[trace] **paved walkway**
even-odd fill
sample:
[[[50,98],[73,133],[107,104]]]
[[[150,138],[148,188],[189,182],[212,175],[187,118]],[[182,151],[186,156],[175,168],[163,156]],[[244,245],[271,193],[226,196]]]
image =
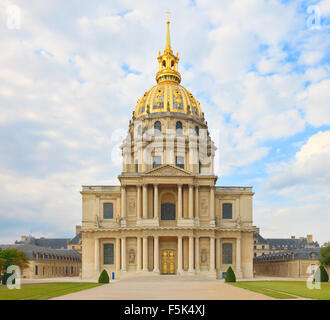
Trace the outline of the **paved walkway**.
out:
[[[149,277],[133,277],[125,278],[121,280],[112,282],[109,284],[94,288],[54,298],[56,300],[132,300],[208,300],[270,300],[273,298],[261,294],[227,284],[222,280],[204,279],[187,277],[165,276],[151,276]]]

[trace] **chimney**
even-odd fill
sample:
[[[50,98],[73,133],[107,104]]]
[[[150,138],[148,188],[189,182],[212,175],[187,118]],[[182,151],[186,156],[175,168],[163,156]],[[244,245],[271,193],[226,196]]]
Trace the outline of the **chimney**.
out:
[[[81,231],[81,226],[80,225],[76,225],[76,235],[78,235]]]
[[[291,239],[295,239],[295,236],[293,235],[292,234]]]
[[[313,241],[313,236],[311,235],[307,235],[307,243],[312,243]]]

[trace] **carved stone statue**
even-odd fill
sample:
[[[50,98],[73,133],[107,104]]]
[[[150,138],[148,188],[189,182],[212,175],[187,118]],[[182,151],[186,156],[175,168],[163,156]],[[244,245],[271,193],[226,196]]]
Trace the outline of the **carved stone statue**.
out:
[[[129,264],[134,264],[135,262],[135,252],[133,249],[129,251]]]
[[[202,264],[206,264],[207,262],[207,252],[206,250],[202,250],[201,253],[201,262]]]
[[[99,217],[96,213],[95,217],[95,221],[96,227],[100,228],[98,227],[100,227]]]

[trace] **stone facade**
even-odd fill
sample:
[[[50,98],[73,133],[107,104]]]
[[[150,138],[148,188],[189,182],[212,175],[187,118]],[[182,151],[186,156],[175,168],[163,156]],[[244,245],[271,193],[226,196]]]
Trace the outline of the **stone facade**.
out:
[[[0,245],[0,248],[5,249],[16,249],[25,252],[29,259],[29,266],[22,271],[22,278],[27,278],[31,279],[61,277],[72,277],[81,275],[81,255],[74,250],[66,249],[52,249],[34,245],[26,244],[16,244],[14,245]]]
[[[321,256],[319,248],[303,248],[299,249],[294,249],[290,251],[286,251],[267,254],[254,258],[254,271],[255,275],[260,276],[287,277],[294,278],[305,278],[309,277],[314,274],[320,264],[319,260]]]
[[[129,124],[128,134],[122,144],[123,170],[118,177],[121,186],[82,186],[82,275],[84,279],[96,279],[103,269],[115,273],[117,278],[130,273],[143,275],[152,274],[202,274],[213,277],[221,277],[230,265],[234,269],[237,277],[253,278],[253,233],[257,230],[252,224],[252,202],[253,192],[251,187],[216,187],[217,176],[214,175],[214,157],[216,148],[209,134],[208,127],[198,101],[183,87],[179,85],[181,78],[177,68],[178,55],[174,55],[170,46],[169,25],[168,21],[166,48],[163,55],[159,54],[159,71],[156,76],[157,85],[145,93],[138,103]]]

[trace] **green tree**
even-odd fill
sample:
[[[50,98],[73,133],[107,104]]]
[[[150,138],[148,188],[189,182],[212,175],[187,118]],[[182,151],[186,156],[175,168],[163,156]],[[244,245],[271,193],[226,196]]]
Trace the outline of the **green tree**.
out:
[[[230,266],[227,270],[225,278],[225,282],[236,282],[236,277],[234,272],[232,268]]]
[[[109,283],[109,276],[106,270],[103,270],[100,275],[98,281],[98,283]]]
[[[325,247],[320,248],[321,259],[320,260],[321,265],[328,267],[330,266],[330,245]]]
[[[25,252],[19,250],[15,248],[11,249],[6,249],[2,250],[0,247],[0,276],[2,280],[6,280],[8,276],[6,273],[7,268],[11,265],[16,265],[20,268],[21,272],[26,268],[29,266],[29,259],[25,253]]]
[[[326,242],[321,246],[324,247],[330,247],[330,241]]]

